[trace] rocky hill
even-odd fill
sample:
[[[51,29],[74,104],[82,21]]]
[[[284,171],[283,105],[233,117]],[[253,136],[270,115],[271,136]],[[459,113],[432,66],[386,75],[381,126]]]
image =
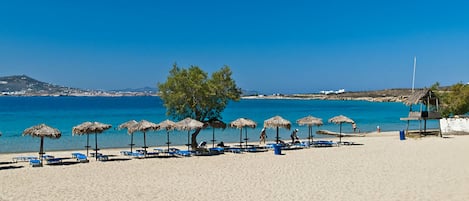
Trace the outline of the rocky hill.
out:
[[[25,75],[17,75],[11,76],[0,77],[0,92],[4,95],[55,95],[66,94],[70,93],[83,92],[83,90],[67,87],[55,85],[48,83],[42,82],[32,78]]]

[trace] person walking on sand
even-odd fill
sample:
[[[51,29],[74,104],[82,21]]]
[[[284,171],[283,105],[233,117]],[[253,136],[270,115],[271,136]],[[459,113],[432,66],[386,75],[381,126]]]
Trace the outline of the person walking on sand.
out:
[[[261,131],[260,135],[260,139],[259,144],[264,143],[265,145],[266,140],[266,136],[267,138],[266,133],[266,128],[264,127]]]
[[[292,144],[296,144],[294,143],[297,142],[299,139],[297,135],[298,129],[294,129],[290,137],[291,137],[292,143]]]
[[[352,123],[353,132],[356,133],[357,127],[356,123]]]

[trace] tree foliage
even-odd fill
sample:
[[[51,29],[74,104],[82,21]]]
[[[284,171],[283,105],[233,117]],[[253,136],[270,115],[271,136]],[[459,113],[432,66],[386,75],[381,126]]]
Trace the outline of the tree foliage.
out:
[[[160,98],[162,99],[167,110],[167,115],[179,120],[189,117],[202,122],[206,122],[212,119],[222,119],[221,113],[226,107],[230,100],[238,101],[241,95],[241,91],[236,85],[235,81],[231,78],[232,73],[229,67],[225,65],[220,70],[213,73],[210,78],[207,73],[202,70],[197,66],[191,66],[187,69],[181,68],[174,64],[165,83],[158,83],[158,87],[160,92]],[[192,135],[192,146],[197,146],[196,137],[201,129],[197,129]]]
[[[431,87],[434,91],[436,90],[441,102],[441,107],[440,105],[442,116],[447,117],[455,115],[460,115],[469,113],[469,84],[458,83],[451,86],[447,88],[441,89],[438,82]]]

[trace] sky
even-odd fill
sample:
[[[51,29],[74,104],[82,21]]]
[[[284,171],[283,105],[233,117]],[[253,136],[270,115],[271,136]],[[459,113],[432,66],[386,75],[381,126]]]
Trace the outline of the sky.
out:
[[[182,0],[124,1],[114,0],[84,1],[0,1],[0,76],[17,75],[27,75],[39,80],[64,86],[86,89],[114,89],[156,87],[158,82],[165,82],[169,71],[174,63],[185,69],[194,64],[210,74],[226,65],[230,67],[238,87],[263,93],[316,93],[322,90],[339,90],[356,91],[398,88],[410,88],[412,84],[414,57],[417,57],[415,87],[429,87],[437,81],[444,86],[469,81],[469,1],[422,1],[402,0],[386,1],[364,0],[296,1],[214,0],[186,1]]]

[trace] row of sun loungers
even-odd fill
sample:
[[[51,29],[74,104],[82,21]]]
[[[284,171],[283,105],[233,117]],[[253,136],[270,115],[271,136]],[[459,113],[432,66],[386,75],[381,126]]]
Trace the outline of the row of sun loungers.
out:
[[[120,151],[121,155],[137,158],[143,158],[159,156],[164,157],[179,157],[200,156],[204,156],[224,154],[226,152],[238,154],[248,152],[246,153],[264,152],[274,148],[275,144],[273,143],[269,143],[262,147],[253,145],[232,147],[228,146],[221,147],[205,148],[205,147],[190,151],[188,150],[180,150],[176,148],[164,149],[157,148],[152,152],[146,152],[143,150],[137,150],[132,152],[128,151]],[[290,150],[314,147],[332,147],[342,145],[358,145],[353,142],[349,142],[345,141],[340,143],[326,140],[318,140],[313,142],[305,141],[292,144],[290,143],[283,143],[281,149],[284,150]],[[13,162],[28,162],[33,167],[41,167],[43,162],[48,165],[60,164],[64,163],[62,158],[56,158],[50,155],[43,155],[42,160],[34,156],[18,156],[12,158]],[[75,152],[71,154],[73,159],[80,163],[85,163],[90,161],[85,154]],[[100,153],[96,156],[95,153],[90,153],[91,157],[95,157],[101,162],[109,160],[109,157]]]

